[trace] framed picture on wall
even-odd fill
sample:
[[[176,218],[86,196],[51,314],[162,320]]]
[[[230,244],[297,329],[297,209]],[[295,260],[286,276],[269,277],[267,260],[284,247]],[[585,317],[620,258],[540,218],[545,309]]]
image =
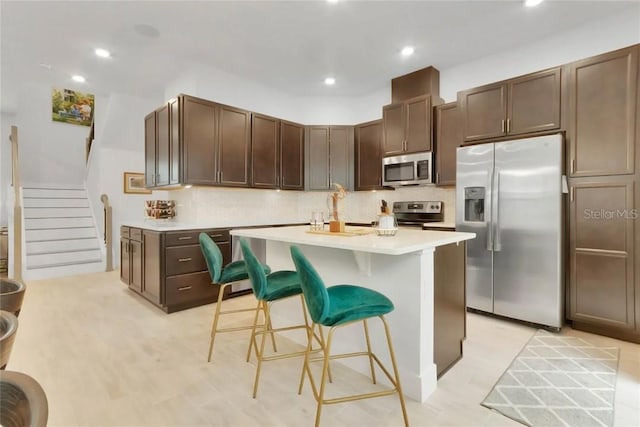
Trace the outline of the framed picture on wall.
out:
[[[91,126],[93,118],[95,99],[94,94],[84,93],[68,89],[62,89],[52,88],[52,120],[55,121],[86,126]]]
[[[124,193],[129,194],[150,194],[153,192],[145,188],[145,178],[144,173],[130,172],[124,172]]]

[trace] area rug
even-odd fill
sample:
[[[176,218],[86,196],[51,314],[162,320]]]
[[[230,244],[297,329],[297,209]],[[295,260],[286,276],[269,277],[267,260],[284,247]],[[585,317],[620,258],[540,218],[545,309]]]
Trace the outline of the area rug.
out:
[[[612,426],[614,422],[614,401],[619,349],[614,347],[597,347],[580,338],[556,335],[540,329],[528,342],[501,377],[481,405],[495,410],[506,416],[527,426],[540,427],[548,427],[561,426],[565,427]]]

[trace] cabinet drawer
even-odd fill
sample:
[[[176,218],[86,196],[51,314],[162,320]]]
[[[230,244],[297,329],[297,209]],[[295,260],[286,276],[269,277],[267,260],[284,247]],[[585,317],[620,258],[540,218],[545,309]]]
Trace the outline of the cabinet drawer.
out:
[[[121,237],[127,239],[130,237],[130,227],[126,226],[121,226]]]
[[[205,232],[215,241],[229,241],[229,229],[212,229],[210,230],[184,231],[176,232],[167,232],[166,235],[165,244],[167,247],[172,246],[179,246],[199,244],[198,236],[201,232]]]
[[[211,284],[210,276],[208,272],[199,272],[197,273],[187,274],[166,279],[166,297],[165,304],[169,307],[207,298],[215,299],[218,294],[219,286]]]
[[[130,239],[138,241],[142,241],[142,230],[137,228],[130,228],[129,235],[130,235]]]
[[[171,276],[202,271],[206,271],[207,267],[201,249],[199,245],[191,245],[189,246],[166,248],[166,276]]]

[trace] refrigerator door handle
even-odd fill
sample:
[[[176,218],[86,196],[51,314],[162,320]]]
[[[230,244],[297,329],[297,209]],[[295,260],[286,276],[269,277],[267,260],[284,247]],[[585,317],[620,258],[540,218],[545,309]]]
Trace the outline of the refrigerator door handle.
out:
[[[489,208],[489,212],[485,212],[486,224],[487,224],[486,237],[486,249],[489,251],[493,251],[493,231],[492,212],[492,208],[491,206],[492,200],[488,200],[487,207]],[[492,192],[493,185],[493,181],[494,171],[490,168],[487,173],[487,181],[486,194],[490,195],[493,199],[493,190]]]
[[[494,244],[494,251],[498,253],[501,249],[500,228],[500,208],[499,204],[500,190],[500,171],[496,167],[493,174],[495,174],[493,186],[493,195],[492,200],[493,204],[492,209],[492,215],[494,219],[494,225],[493,227],[495,231]]]

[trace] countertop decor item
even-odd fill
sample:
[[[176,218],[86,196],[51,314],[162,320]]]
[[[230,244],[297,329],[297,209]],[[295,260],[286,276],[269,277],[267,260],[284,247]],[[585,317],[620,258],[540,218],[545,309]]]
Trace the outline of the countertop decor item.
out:
[[[380,208],[381,212],[379,213],[375,222],[375,230],[379,236],[394,236],[396,233],[398,228],[396,219],[390,208],[385,200],[381,200],[381,206]]]
[[[145,217],[155,219],[167,219],[175,217],[175,200],[145,200]]]
[[[342,215],[342,211],[341,200],[345,198],[346,192],[343,186],[337,183],[333,183],[337,191],[329,194],[327,198],[327,206],[331,214],[331,217],[329,223],[329,232],[344,232],[345,228],[345,222]]]
[[[481,404],[525,425],[536,426],[559,425],[577,426],[588,425],[610,426],[614,425],[614,401],[619,353],[619,349],[615,347],[598,347],[578,337],[554,334],[540,329],[529,341],[514,360]]]

